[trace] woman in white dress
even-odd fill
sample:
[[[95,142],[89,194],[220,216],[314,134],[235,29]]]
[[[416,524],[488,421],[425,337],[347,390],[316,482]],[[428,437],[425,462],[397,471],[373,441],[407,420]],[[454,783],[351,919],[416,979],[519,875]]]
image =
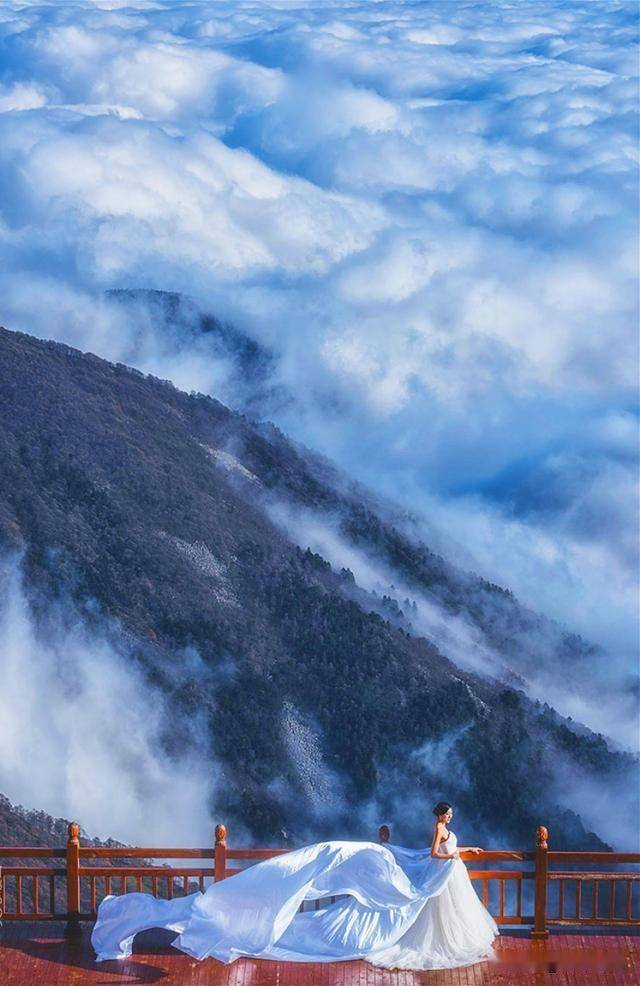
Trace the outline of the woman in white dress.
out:
[[[454,968],[472,964],[492,955],[492,943],[498,932],[496,924],[477,897],[459,853],[455,834],[447,827],[453,813],[450,804],[441,803],[435,807],[436,821],[431,849],[416,850],[367,842],[332,841],[315,844],[262,861],[223,881],[211,885],[205,892],[163,901],[143,892],[107,897],[100,904],[91,939],[99,961],[130,956],[135,934],[150,927],[163,927],[179,933],[172,945],[197,959],[212,957],[226,964],[242,956],[265,959],[310,962],[331,962],[361,959],[386,968],[425,969]],[[300,911],[301,902],[337,896],[342,898],[317,910]],[[476,846],[464,851],[481,852]]]
[[[492,944],[499,932],[496,923],[477,896],[460,855],[461,852],[480,853],[480,847],[458,847],[456,835],[448,827],[453,815],[452,805],[442,801],[433,809],[436,817],[430,856],[436,860],[451,860],[451,873],[440,893],[429,897],[415,920],[395,944],[370,956],[368,961],[377,966],[407,969],[435,969],[463,967],[494,956]]]

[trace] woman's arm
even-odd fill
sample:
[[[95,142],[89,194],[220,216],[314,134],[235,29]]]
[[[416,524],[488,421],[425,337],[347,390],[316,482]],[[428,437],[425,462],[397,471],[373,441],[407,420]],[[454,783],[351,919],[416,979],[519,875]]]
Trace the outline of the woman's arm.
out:
[[[458,852],[468,852],[476,854],[481,853],[483,850],[479,847],[458,847]]]
[[[441,843],[446,840],[443,839],[444,825],[440,822],[438,822],[434,831],[434,835],[431,848],[431,857],[442,859],[452,859],[459,858],[458,852],[457,850],[453,853],[440,852]]]

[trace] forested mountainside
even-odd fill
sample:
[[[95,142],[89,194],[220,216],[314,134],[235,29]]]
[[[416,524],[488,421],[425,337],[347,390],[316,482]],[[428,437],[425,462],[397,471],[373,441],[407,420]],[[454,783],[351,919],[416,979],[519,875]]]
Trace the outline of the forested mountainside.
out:
[[[581,641],[522,608],[509,592],[458,571],[386,520],[366,493],[346,483],[327,463],[296,448],[272,427],[255,425],[207,396],[183,394],[170,384],[63,346],[0,328],[0,542],[5,553],[20,554],[35,618],[42,619],[53,600],[70,600],[88,623],[102,623],[126,642],[129,656],[171,699],[167,743],[174,750],[188,739],[183,723],[196,712],[206,718],[211,758],[220,774],[211,815],[241,824],[266,843],[338,835],[372,838],[372,820],[393,822],[398,839],[424,840],[426,810],[445,794],[481,833],[499,822],[500,838],[529,845],[536,824],[555,822],[554,846],[602,846],[606,833],[589,832],[567,778],[578,778],[582,802],[591,784],[616,796],[633,766],[632,757],[610,749],[606,739],[570,722],[501,679],[463,669],[419,632],[420,602],[372,595],[351,574],[306,548],[304,531],[292,533],[277,518],[295,507],[306,517],[331,515],[346,543],[369,550],[452,616],[469,613],[516,682],[529,662],[586,661],[590,649]]]
[[[67,820],[54,817],[43,811],[12,804],[4,795],[0,793],[0,846],[65,848],[67,840]],[[120,848],[125,844],[112,839],[102,840],[89,837],[81,828],[80,835],[81,846],[109,847]],[[35,866],[50,865],[39,858],[18,858],[6,857],[1,861],[0,865],[16,865]],[[55,890],[57,912],[63,914],[66,908],[66,892],[64,886],[58,880]],[[4,905],[5,909],[13,909],[15,905],[15,884],[13,880],[8,880]],[[23,907],[32,907],[33,893],[32,881],[26,880],[22,889]],[[101,859],[100,866],[123,866],[134,865],[139,861],[128,858],[122,859]],[[49,900],[46,896],[45,904],[49,905]]]
[[[0,846],[49,847],[61,848],[66,845],[68,820],[54,817],[43,811],[12,804],[4,795],[0,793]],[[80,843],[84,846],[96,846],[121,847],[125,844],[109,838],[103,841],[89,836],[81,828]],[[117,865],[129,865],[120,859]],[[111,865],[113,861],[106,861],[103,865]]]

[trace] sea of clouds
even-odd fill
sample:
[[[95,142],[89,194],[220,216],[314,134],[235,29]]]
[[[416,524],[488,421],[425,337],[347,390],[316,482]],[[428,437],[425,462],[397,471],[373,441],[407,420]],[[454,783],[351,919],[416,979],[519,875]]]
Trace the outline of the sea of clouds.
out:
[[[276,381],[292,398],[270,409],[271,418],[295,438],[326,453],[356,477],[424,517],[437,549],[512,590],[524,601],[602,645],[632,676],[636,656],[637,562],[637,7],[627,2],[287,2],[59,2],[2,4],[0,12],[0,323],[170,377],[177,385],[229,399],[224,368],[201,348],[161,337],[103,294],[114,287],[182,291],[277,354]]]

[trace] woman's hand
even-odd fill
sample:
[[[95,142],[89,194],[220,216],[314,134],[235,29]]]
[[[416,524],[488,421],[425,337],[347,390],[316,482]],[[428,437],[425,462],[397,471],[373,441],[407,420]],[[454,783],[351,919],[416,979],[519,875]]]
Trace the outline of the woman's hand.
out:
[[[456,859],[460,859],[460,852],[457,850],[455,850],[453,854],[452,853],[450,858]]]
[[[468,851],[474,854],[478,854],[482,852],[483,850],[479,847],[470,847]]]

